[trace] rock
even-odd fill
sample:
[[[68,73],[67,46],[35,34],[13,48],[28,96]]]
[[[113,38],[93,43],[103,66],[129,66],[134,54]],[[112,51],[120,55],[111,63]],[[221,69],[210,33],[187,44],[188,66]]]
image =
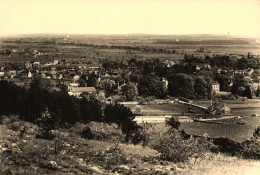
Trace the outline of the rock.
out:
[[[126,169],[124,170],[129,170],[130,168],[128,166],[124,165],[121,165],[116,168]]]
[[[125,172],[130,170],[131,169],[127,166],[125,165],[121,165],[116,167],[111,171],[117,173],[121,173],[125,174]]]
[[[54,161],[49,161],[49,166],[53,168],[57,168],[57,163]]]
[[[155,172],[163,172],[163,170],[159,169],[154,169]]]
[[[93,166],[89,166],[88,168],[94,172],[94,173],[103,174],[105,173],[98,168],[99,167]]]
[[[79,165],[84,166],[86,166],[85,162],[83,158],[80,158],[76,161],[78,161]]]
[[[143,168],[142,171],[150,171],[150,169],[148,168]]]

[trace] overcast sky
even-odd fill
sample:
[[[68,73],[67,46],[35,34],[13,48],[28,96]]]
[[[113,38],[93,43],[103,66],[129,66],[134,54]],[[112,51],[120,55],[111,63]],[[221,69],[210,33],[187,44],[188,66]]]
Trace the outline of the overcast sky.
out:
[[[260,36],[260,0],[0,0],[0,34],[29,33],[70,33],[87,34],[123,34],[136,33],[159,34],[224,34],[241,35]]]

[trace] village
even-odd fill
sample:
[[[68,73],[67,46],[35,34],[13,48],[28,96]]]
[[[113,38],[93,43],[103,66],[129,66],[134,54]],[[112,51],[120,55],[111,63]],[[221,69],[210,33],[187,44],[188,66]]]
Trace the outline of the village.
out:
[[[244,94],[235,97],[231,90],[233,85],[235,75],[242,75],[244,80],[248,83],[250,98],[257,98],[259,94],[260,78],[259,65],[252,65],[245,66],[245,69],[239,70],[235,70],[231,69],[227,66],[219,67],[216,66],[212,67],[209,62],[204,62],[200,60],[207,60],[209,56],[194,56],[185,54],[184,60],[178,61],[170,59],[161,59],[163,60],[153,59],[142,60],[132,59],[124,60],[116,66],[114,66],[115,62],[113,59],[109,62],[104,61],[103,64],[92,66],[78,62],[75,63],[67,61],[66,63],[63,59],[51,59],[47,62],[43,63],[39,61],[27,61],[19,65],[5,63],[1,65],[0,74],[0,78],[22,87],[29,88],[33,78],[38,77],[48,80],[50,84],[49,86],[50,90],[54,91],[66,90],[69,95],[81,98],[81,94],[88,94],[96,98],[104,104],[109,104],[114,102],[118,102],[131,108],[132,111],[137,114],[136,119],[137,122],[163,122],[171,116],[176,116],[181,122],[189,122],[199,118],[212,118],[207,116],[211,115],[216,116],[231,115],[231,109],[223,102],[218,103],[217,101],[226,100],[232,100],[239,99],[243,101],[245,100]],[[170,97],[168,88],[169,84],[167,74],[161,74],[161,69],[158,73],[158,67],[163,69],[168,72],[174,72],[178,66],[189,66],[189,74],[196,76],[210,72],[215,78],[219,75],[224,75],[230,78],[224,82],[220,79],[214,78],[214,81],[211,81],[207,95],[211,102],[203,106],[196,105],[196,103],[186,97],[179,96]],[[162,85],[162,92],[164,95],[152,97],[140,93],[138,87],[138,74],[145,71],[151,75],[160,75],[158,84]],[[178,112],[165,112],[158,115],[155,111],[143,114],[135,110],[139,105],[156,104],[171,104],[173,103],[180,103],[187,106],[187,111]],[[252,60],[257,60],[258,55],[247,54],[249,55],[238,55],[232,54],[221,56],[233,59],[246,59],[252,64]],[[3,55],[9,54],[11,56],[13,54],[24,53],[24,50],[21,51],[12,49],[14,50],[2,50]],[[45,54],[35,50],[28,52],[36,57]],[[131,83],[132,93],[130,98],[126,98],[127,89]],[[240,86],[240,90],[245,91],[245,87]],[[200,110],[194,114],[194,108]],[[164,98],[158,98],[159,96]],[[196,98],[196,101],[200,98]]]
[[[37,174],[42,175],[69,174],[122,175],[126,174],[141,175],[212,175],[223,174],[236,175],[259,174],[260,170],[260,25],[260,0],[240,1],[211,0],[193,1],[168,0],[156,1],[142,0],[138,1],[124,0],[99,1],[37,0],[0,0],[0,14],[1,24],[0,35],[0,175]]]

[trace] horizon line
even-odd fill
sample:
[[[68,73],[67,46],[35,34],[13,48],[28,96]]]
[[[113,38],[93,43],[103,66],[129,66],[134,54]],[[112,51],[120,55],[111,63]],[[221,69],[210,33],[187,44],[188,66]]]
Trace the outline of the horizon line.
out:
[[[54,33],[46,32],[37,32],[33,33],[0,33],[0,37],[10,37],[20,35],[103,35],[107,36],[120,35],[150,35],[167,36],[175,36],[192,35],[203,35],[222,36],[239,37],[249,37],[260,38],[260,34],[258,35],[240,34],[219,33],[214,34],[210,33],[188,33],[170,34],[150,33],[64,33],[52,32]]]

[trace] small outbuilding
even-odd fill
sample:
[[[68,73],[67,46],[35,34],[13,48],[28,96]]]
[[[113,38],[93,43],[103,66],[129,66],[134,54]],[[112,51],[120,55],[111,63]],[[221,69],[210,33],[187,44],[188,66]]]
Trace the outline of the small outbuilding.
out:
[[[226,115],[231,113],[231,109],[224,103],[216,103],[211,106],[210,105],[208,109],[209,113],[210,113],[214,115]]]

